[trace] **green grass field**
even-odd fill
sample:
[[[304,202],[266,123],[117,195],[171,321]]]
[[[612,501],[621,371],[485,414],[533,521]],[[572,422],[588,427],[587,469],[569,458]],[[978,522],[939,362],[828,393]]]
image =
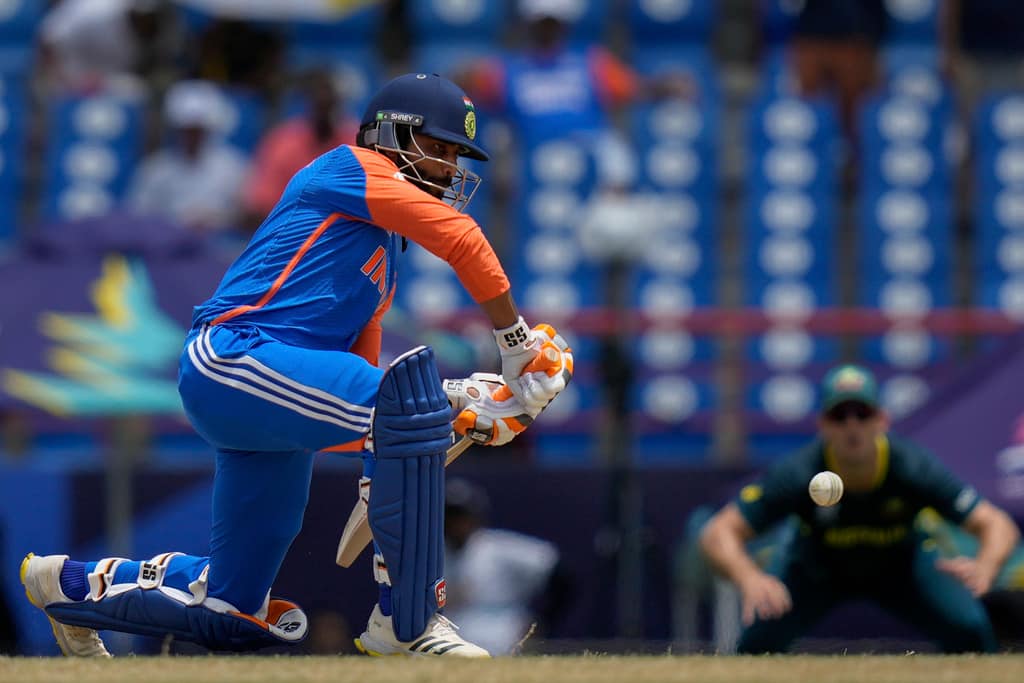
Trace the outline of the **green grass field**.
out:
[[[740,683],[748,682],[799,683],[917,683],[957,682],[972,683],[1021,683],[1024,679],[1024,655],[1011,655],[946,657],[930,655],[884,656],[800,656],[750,657],[704,656],[619,656],[585,655],[503,658],[487,661],[447,661],[397,658],[375,659],[360,657],[270,657],[248,656],[220,657],[127,657],[101,661],[52,658],[0,658],[0,682],[149,683],[242,683],[296,682],[429,683],[650,683],[661,682]]]

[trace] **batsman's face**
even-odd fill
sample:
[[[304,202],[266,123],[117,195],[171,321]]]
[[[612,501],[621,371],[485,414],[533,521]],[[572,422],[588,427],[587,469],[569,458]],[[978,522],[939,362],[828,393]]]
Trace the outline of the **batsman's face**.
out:
[[[429,136],[413,132],[412,152],[419,154],[421,158],[413,163],[422,178],[429,184],[424,187],[429,193],[439,198],[443,198],[446,189],[451,186],[452,180],[458,171],[458,158],[460,149],[459,145],[443,141]]]
[[[850,460],[874,457],[876,438],[888,431],[889,421],[883,410],[861,403],[851,401],[837,405],[819,417],[819,430],[825,442],[831,446],[838,457]]]

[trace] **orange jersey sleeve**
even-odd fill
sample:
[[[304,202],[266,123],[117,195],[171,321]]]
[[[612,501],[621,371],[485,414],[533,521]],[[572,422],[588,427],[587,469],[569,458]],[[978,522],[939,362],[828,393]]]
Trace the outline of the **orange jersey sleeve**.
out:
[[[377,152],[361,148],[352,149],[366,173],[366,204],[371,220],[374,224],[408,238],[450,264],[462,284],[477,303],[491,299],[507,291],[510,287],[509,281],[492,247],[475,221],[406,181],[393,162]]]
[[[631,102],[637,98],[639,89],[639,80],[637,74],[605,48],[596,47],[590,50],[588,55],[590,71],[594,80],[597,85],[603,102],[609,105],[615,105]]]

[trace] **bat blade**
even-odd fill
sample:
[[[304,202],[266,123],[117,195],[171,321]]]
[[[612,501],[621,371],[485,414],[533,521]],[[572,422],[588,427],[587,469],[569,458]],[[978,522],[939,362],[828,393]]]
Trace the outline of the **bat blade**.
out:
[[[368,496],[364,497],[361,489],[359,499],[350,514],[340,539],[336,555],[336,563],[342,567],[350,567],[372,540],[372,534],[368,521]],[[445,467],[449,465],[464,453],[474,443],[467,437],[463,437],[446,451]]]

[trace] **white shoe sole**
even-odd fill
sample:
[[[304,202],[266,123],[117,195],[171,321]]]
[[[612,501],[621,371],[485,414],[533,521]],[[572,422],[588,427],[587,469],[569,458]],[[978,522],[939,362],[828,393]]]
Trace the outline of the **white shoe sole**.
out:
[[[354,640],[357,649],[362,653],[366,655],[375,657],[392,656],[422,656],[417,653],[397,649],[392,646],[379,642],[372,638],[369,634],[364,632],[362,635]]]
[[[490,655],[485,653],[471,657],[461,654],[445,654],[447,653],[428,650],[424,651],[417,651],[384,643],[375,639],[365,631],[360,637],[353,640],[357,648],[363,654],[375,657],[396,656],[419,657],[439,657],[448,656],[452,658],[490,658]],[[444,650],[444,647],[438,649]]]
[[[68,641],[68,637],[65,629],[78,627],[67,627],[49,616],[45,611],[45,604],[34,596],[27,577],[30,561],[36,556],[30,552],[25,557],[20,565],[19,576],[27,597],[31,604],[43,611],[46,615],[57,643],[63,654],[69,657],[82,656],[75,653]],[[102,652],[96,653],[89,656],[112,657],[101,645]],[[36,587],[36,592],[42,596],[42,590]]]

